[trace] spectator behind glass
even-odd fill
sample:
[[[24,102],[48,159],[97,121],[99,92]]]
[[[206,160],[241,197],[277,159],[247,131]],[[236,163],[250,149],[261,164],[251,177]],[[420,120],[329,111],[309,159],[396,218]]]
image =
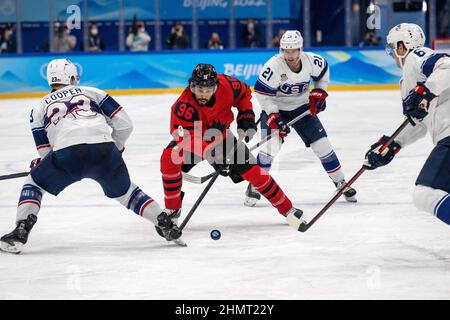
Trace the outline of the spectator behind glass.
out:
[[[88,46],[88,50],[86,51],[93,52],[100,52],[104,50],[105,46],[103,41],[99,35],[98,29],[97,25],[94,23],[90,25],[89,31]]]
[[[188,48],[189,40],[184,30],[183,24],[181,22],[177,22],[175,26],[171,28],[171,33],[167,40],[167,44],[169,45],[170,49],[184,49]]]
[[[7,53],[15,53],[17,52],[16,39],[12,26],[8,25],[4,29],[0,30],[0,54]]]
[[[260,32],[258,28],[256,28],[254,19],[248,19],[247,22],[246,28],[243,30],[242,35],[244,46],[244,47],[249,48],[255,48],[259,47],[260,43]]]
[[[212,32],[211,37],[208,42],[206,46],[206,48],[211,49],[222,50],[224,49],[224,45],[222,41],[221,41],[218,33],[216,32]]]
[[[74,35],[70,35],[70,31],[66,25],[64,24],[62,25],[56,24],[56,30],[55,35],[53,41],[53,47],[55,52],[62,53],[66,53],[71,51],[75,49],[77,43],[77,39]]]
[[[361,46],[380,46],[380,44],[381,38],[376,36],[375,32],[372,30],[368,30],[365,35],[364,40],[360,45]]]
[[[144,51],[148,51],[148,46],[151,40],[151,36],[146,32],[144,22],[140,22],[135,25],[134,23],[131,27],[128,35],[126,39],[126,44],[132,52]]]
[[[280,40],[283,35],[285,32],[285,30],[283,29],[279,29],[278,33],[272,40],[272,47],[275,48],[279,48],[280,44]]]

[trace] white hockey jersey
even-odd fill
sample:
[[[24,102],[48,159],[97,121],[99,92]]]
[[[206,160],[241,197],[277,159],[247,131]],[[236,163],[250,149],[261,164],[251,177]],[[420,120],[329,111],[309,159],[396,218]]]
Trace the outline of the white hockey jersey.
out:
[[[116,101],[104,91],[92,87],[72,86],[65,87],[50,93],[42,99],[39,105],[32,110],[30,117],[30,122],[33,135],[39,154],[43,159],[51,150],[56,151],[73,145],[102,143],[114,141],[119,150],[123,148],[125,143],[132,131],[132,124],[128,115]]]
[[[266,62],[262,70],[254,87],[255,95],[262,109],[268,114],[277,112],[280,110],[287,111],[291,111],[309,102],[310,83],[313,79],[315,88],[320,88],[326,91],[329,83],[329,69],[327,61],[319,55],[307,52],[301,52],[301,68],[300,72],[296,73],[291,70],[281,55],[276,55]]]
[[[430,104],[428,114],[423,120],[414,127],[410,125],[403,130],[395,140],[402,146],[410,144],[425,136],[428,130],[435,145],[441,140],[450,135],[450,57],[445,54],[438,53],[431,49],[423,47],[414,50],[410,52],[405,60],[403,68],[403,74],[400,83],[402,99],[406,98],[411,90],[416,87],[418,82],[423,82],[430,91],[437,96]]]

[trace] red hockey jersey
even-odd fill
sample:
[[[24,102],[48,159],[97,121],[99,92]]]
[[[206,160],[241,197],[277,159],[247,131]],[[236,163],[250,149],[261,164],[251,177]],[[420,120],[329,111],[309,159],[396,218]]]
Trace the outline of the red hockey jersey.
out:
[[[200,106],[196,101],[189,87],[186,88],[178,99],[173,105],[171,111],[170,132],[179,143],[181,138],[178,135],[181,126],[183,129],[185,136],[190,136],[190,142],[202,144],[202,151],[208,143],[203,136],[206,130],[213,128],[219,130],[224,133],[230,126],[234,119],[234,116],[231,108],[236,107],[239,112],[238,117],[246,117],[250,115],[254,116],[251,100],[251,91],[249,86],[243,82],[231,76],[220,74],[218,77],[218,86],[214,96],[208,105]],[[187,145],[183,144],[185,149]]]

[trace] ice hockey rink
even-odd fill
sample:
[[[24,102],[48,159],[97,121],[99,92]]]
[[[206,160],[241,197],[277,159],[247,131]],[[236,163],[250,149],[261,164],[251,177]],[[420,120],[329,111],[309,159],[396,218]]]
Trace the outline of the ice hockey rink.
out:
[[[354,185],[358,192],[358,203],[350,204],[341,199],[306,233],[297,232],[287,225],[284,218],[263,198],[254,209],[243,206],[246,183],[234,184],[224,176],[219,178],[184,230],[184,238],[189,247],[181,247],[168,243],[157,235],[152,224],[103,196],[101,188],[93,181],[85,180],[69,187],[57,198],[45,194],[37,223],[21,255],[0,254],[0,299],[373,299],[450,299],[450,228],[428,213],[417,211],[412,202],[412,193],[417,175],[432,147],[429,136],[401,151],[390,165],[372,172],[365,172]],[[403,122],[399,91],[331,91],[327,110],[320,115],[348,179],[360,168],[365,153],[371,144],[383,134],[390,134]],[[159,167],[159,155],[169,141],[169,110],[177,95],[119,96],[115,97],[126,109],[134,122],[135,127],[124,154],[132,180],[163,206],[163,192]],[[311,150],[305,148],[298,136],[291,132],[271,172],[296,205],[304,211],[308,221],[333,197],[334,187]],[[37,156],[28,122],[30,110],[40,99],[0,100],[0,175],[26,171],[31,160]],[[14,226],[16,207],[23,179],[0,181],[0,234],[10,232]],[[184,217],[205,186],[185,182]],[[200,175],[212,171],[206,164],[201,164],[191,172]],[[212,229],[219,229],[223,236],[216,242],[209,237]]]

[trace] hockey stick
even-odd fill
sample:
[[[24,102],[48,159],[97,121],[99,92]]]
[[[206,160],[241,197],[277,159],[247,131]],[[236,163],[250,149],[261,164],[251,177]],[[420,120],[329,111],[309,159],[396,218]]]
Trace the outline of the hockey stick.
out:
[[[300,224],[298,231],[302,232],[306,232],[337,200],[345,191],[346,187],[350,186],[367,170],[363,165],[359,170],[346,184],[343,188],[339,190],[336,194],[323,208],[309,223],[304,223]],[[379,151],[380,153],[388,147],[406,126],[410,123],[410,119],[405,119],[405,120],[392,135],[388,141],[381,147]]]
[[[189,175],[191,174],[186,173],[182,173],[183,177],[183,179],[189,182],[197,184],[201,184],[210,179],[216,173],[214,172],[204,176],[200,177]],[[248,149],[251,152],[258,148],[262,145],[264,144],[277,134],[275,132],[267,136],[255,145]],[[286,124],[288,125],[286,126],[291,126],[301,119],[310,114],[310,113],[309,109]]]
[[[213,173],[212,178],[207,185],[195,203],[182,223],[179,227],[179,231],[181,232],[184,228],[198,207],[212,186],[217,179],[220,173],[220,170],[218,170]],[[227,155],[226,160],[227,162],[230,155],[233,156],[238,147],[245,137],[243,136],[239,138],[234,146],[232,151]]]
[[[0,176],[0,181],[2,180],[6,180],[11,179],[25,177],[29,175],[31,173],[29,172],[21,172],[23,173],[19,173],[13,174]]]

